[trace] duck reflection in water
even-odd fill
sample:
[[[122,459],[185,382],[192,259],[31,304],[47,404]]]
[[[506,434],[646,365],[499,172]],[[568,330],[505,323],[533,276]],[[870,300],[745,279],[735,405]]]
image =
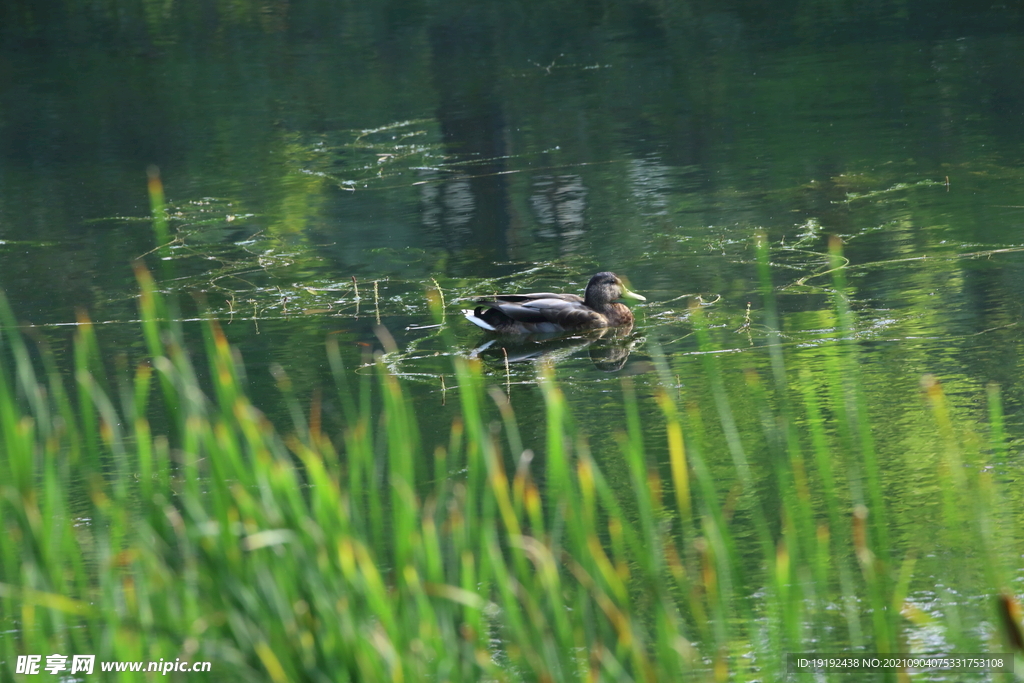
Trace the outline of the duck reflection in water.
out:
[[[596,368],[605,372],[615,372],[621,370],[628,359],[633,348],[643,341],[630,335],[632,325],[624,327],[590,331],[571,336],[545,337],[541,335],[528,335],[520,337],[504,336],[489,340],[469,353],[471,358],[482,358],[497,364],[503,364],[506,358],[510,364],[532,361],[558,363],[571,357],[587,348],[590,358]]]
[[[583,296],[549,292],[491,296],[478,299],[476,308],[463,311],[465,317],[479,327],[497,336],[473,351],[471,357],[488,356],[503,361],[506,356],[510,363],[545,359],[550,362],[557,362],[589,347],[591,360],[597,368],[607,372],[621,370],[637,340],[630,338],[634,319],[630,309],[614,300],[625,297],[644,301],[644,297],[629,290],[618,276],[610,272],[600,272],[592,277]]]

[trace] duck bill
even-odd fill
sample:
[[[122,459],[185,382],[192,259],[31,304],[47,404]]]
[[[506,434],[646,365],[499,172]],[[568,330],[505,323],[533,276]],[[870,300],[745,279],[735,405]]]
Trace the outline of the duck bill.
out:
[[[645,297],[637,293],[630,291],[626,290],[622,292],[622,297],[629,298],[641,301],[646,301]]]

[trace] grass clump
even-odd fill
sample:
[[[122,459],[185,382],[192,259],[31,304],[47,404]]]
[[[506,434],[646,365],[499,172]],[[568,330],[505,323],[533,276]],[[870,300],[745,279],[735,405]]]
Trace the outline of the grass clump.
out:
[[[546,407],[544,444],[524,444],[505,394],[487,389],[478,364],[455,358],[461,414],[452,424],[448,443],[427,451],[397,379],[381,368],[375,381],[351,392],[338,348],[327,345],[346,425],[336,440],[322,431],[318,408],[306,419],[296,407],[289,431],[274,426],[252,405],[241,383],[238,361],[215,322],[206,325],[204,355],[210,374],[205,393],[182,339],[146,271],[139,270],[140,306],[149,358],[120,383],[107,380],[92,327],[83,319],[75,341],[73,386],[69,390],[45,352],[41,377],[5,303],[0,302],[0,602],[3,608],[0,665],[11,678],[19,654],[95,654],[98,661],[210,661],[217,681],[555,681],[780,680],[786,676],[786,652],[821,652],[826,646],[883,653],[907,651],[907,631],[931,619],[905,604],[916,557],[892,554],[881,479],[856,373],[856,347],[842,344],[828,370],[826,397],[807,380],[788,385],[781,351],[772,357],[773,386],[748,375],[748,402],[764,414],[765,443],[774,451],[772,491],[752,480],[747,446],[737,430],[724,385],[711,381],[717,423],[664,388],[654,391],[666,440],[663,463],[645,451],[645,429],[632,384],[624,383],[625,411],[617,440],[629,475],[629,497],[611,484],[570,422],[566,400],[549,371],[538,378]],[[958,588],[983,596],[998,593],[1016,568],[1004,554],[999,486],[985,471],[981,446],[963,446],[951,424],[940,385],[930,380],[924,389],[936,418],[944,507],[937,545],[972,552],[984,576],[964,578]],[[1000,640],[962,628],[963,607],[950,598],[943,632],[959,651],[999,650]],[[727,446],[738,486],[724,499],[718,491],[708,458],[719,436]],[[992,448],[1004,449],[997,393],[992,392]],[[752,537],[735,535],[737,510],[752,519]],[[714,354],[704,354],[709,379],[722,376]],[[996,624],[995,604],[1015,604],[1008,595],[982,610]],[[701,344],[711,350],[709,334],[695,313]],[[858,473],[841,484],[837,460]],[[825,404],[835,416],[836,428],[822,416]],[[661,377],[672,376],[665,360],[659,360]]]

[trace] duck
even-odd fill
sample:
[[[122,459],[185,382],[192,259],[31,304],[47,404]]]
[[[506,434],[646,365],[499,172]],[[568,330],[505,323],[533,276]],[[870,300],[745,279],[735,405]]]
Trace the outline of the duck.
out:
[[[629,290],[620,278],[613,272],[604,271],[596,274],[590,279],[583,297],[575,294],[545,292],[508,295],[495,295],[477,300],[475,309],[463,309],[463,314],[472,323],[489,332],[506,335],[550,334],[631,326],[635,318],[630,309],[616,300],[624,297],[642,301],[647,298]]]

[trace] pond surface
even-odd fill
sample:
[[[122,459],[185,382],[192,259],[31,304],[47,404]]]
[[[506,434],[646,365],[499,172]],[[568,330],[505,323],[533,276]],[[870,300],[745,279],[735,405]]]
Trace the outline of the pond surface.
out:
[[[19,317],[65,354],[78,309],[100,322],[104,348],[137,361],[143,354],[131,263],[142,258],[191,320],[201,305],[212,311],[241,351],[255,398],[273,416],[283,411],[269,368],[281,365],[302,397],[331,382],[322,344],[335,334],[353,371],[365,374],[366,350],[382,348],[374,327],[384,325],[398,346],[384,361],[406,384],[428,443],[445,441],[454,408],[448,352],[428,307],[428,293],[441,290],[458,353],[471,354],[488,339],[458,313],[473,296],[499,291],[581,291],[592,273],[613,269],[647,298],[627,339],[575,340],[511,350],[508,368],[496,346],[481,352],[495,383],[508,389],[528,443],[543,444],[542,406],[533,357],[548,353],[597,460],[626,482],[613,434],[623,424],[620,377],[633,376],[644,413],[655,417],[653,358],[663,352],[683,398],[715,414],[693,331],[691,306],[702,305],[721,355],[722,378],[730,394],[742,395],[747,369],[770,376],[766,320],[753,245],[757,233],[768,235],[787,371],[818,373],[840,334],[833,308],[827,236],[842,237],[872,419],[901,551],[915,546],[940,501],[918,498],[931,477],[927,456],[934,431],[921,399],[921,375],[938,377],[963,428],[984,432],[986,384],[1001,386],[1012,448],[997,475],[1019,480],[1024,392],[1024,85],[1013,65],[1024,63],[1024,14],[1014,5],[907,2],[896,5],[715,3],[547,2],[232,3],[224,4],[118,2],[95,5],[14,1],[0,11],[0,283]],[[159,253],[150,221],[145,171],[157,165],[168,197],[173,243]],[[925,551],[914,586],[925,604],[941,561]],[[737,402],[739,427],[758,433],[762,425]],[[650,434],[651,458],[667,459],[661,434]]]

